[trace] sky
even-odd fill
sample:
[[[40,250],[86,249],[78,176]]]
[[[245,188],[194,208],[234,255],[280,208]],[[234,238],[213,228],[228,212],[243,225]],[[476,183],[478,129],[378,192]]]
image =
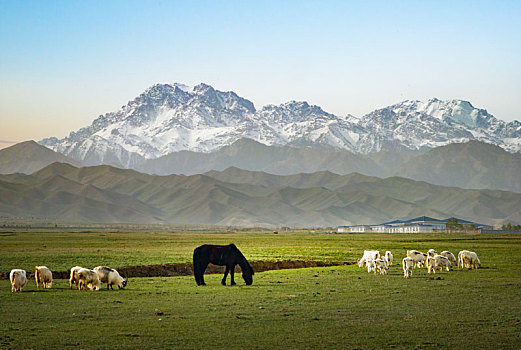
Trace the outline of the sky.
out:
[[[232,91],[250,100],[259,108],[267,104],[278,104],[291,100],[305,100],[335,114],[361,116],[373,110],[405,100],[448,99],[464,99],[505,121],[521,120],[521,1],[513,1],[184,1],[16,1],[0,0],[0,148],[25,140],[55,136],[61,138],[91,123],[99,115],[116,110],[154,84],[178,82],[193,85],[203,82],[223,91]]]

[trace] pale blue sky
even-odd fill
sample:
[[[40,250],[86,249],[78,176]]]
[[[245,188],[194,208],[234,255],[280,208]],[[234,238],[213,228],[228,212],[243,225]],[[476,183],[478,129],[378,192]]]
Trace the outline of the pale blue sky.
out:
[[[0,140],[19,141],[53,136],[64,137],[71,131],[87,125],[100,114],[115,110],[155,83],[207,83],[220,90],[232,90],[253,101],[257,109],[268,103],[277,104],[290,100],[306,100],[338,115],[354,114],[360,116],[375,109],[407,99],[464,99],[506,121],[521,118],[521,1],[437,1],[283,1],[198,2],[184,1],[46,1],[0,1]]]

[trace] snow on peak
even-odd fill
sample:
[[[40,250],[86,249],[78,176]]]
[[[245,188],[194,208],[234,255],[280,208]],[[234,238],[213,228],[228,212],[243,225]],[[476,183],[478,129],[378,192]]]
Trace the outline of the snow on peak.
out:
[[[174,83],[173,85],[174,87],[179,89],[185,92],[189,93],[193,92],[194,88],[194,86],[191,86],[180,83]]]
[[[521,151],[521,124],[517,121],[506,123],[495,118],[484,110],[473,107],[471,103],[463,100],[446,101],[433,98],[426,101],[407,100],[372,112],[360,118],[349,115],[341,117],[325,112],[321,107],[302,101],[291,101],[278,105],[268,105],[257,111],[252,102],[231,91],[223,92],[203,83],[193,86],[178,83],[170,84],[155,84],[117,111],[100,115],[91,125],[74,132],[64,139],[50,138],[40,141],[44,145],[88,164],[110,163],[130,167],[143,159],[159,157],[175,151],[186,150],[208,152],[232,143],[242,138],[250,138],[268,145],[291,145],[299,147],[316,147],[347,150],[360,153],[370,153],[383,150],[420,149],[435,147],[453,142],[475,139],[495,144],[513,152]]]

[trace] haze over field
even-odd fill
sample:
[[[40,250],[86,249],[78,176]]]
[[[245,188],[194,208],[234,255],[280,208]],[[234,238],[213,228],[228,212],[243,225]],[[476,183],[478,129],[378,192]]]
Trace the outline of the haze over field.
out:
[[[107,4],[4,3],[0,15],[0,139],[0,216],[74,221],[289,226],[328,226],[369,223],[427,215],[441,218],[456,217],[488,224],[521,223],[521,116],[517,100],[521,102],[521,5],[515,2],[433,3],[344,2],[176,3],[114,2]]]

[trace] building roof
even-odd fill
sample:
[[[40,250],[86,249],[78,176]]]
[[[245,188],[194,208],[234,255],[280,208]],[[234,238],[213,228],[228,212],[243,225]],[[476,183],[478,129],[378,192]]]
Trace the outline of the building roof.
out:
[[[420,216],[422,217],[416,217],[418,218],[411,219],[405,222],[416,222],[420,221],[427,222],[435,222],[444,223],[447,221],[445,220],[435,219],[435,218],[424,216]]]
[[[373,224],[369,225],[365,224],[361,225],[339,226],[344,228],[355,227],[372,227],[383,226],[387,227],[406,226],[410,226],[414,225],[425,226],[440,224],[446,224],[450,219],[455,220],[459,223],[464,224],[473,224],[477,227],[488,227],[488,225],[481,224],[457,218],[452,217],[445,219],[438,219],[426,216],[422,216],[407,220],[395,220],[387,222],[380,224]]]

